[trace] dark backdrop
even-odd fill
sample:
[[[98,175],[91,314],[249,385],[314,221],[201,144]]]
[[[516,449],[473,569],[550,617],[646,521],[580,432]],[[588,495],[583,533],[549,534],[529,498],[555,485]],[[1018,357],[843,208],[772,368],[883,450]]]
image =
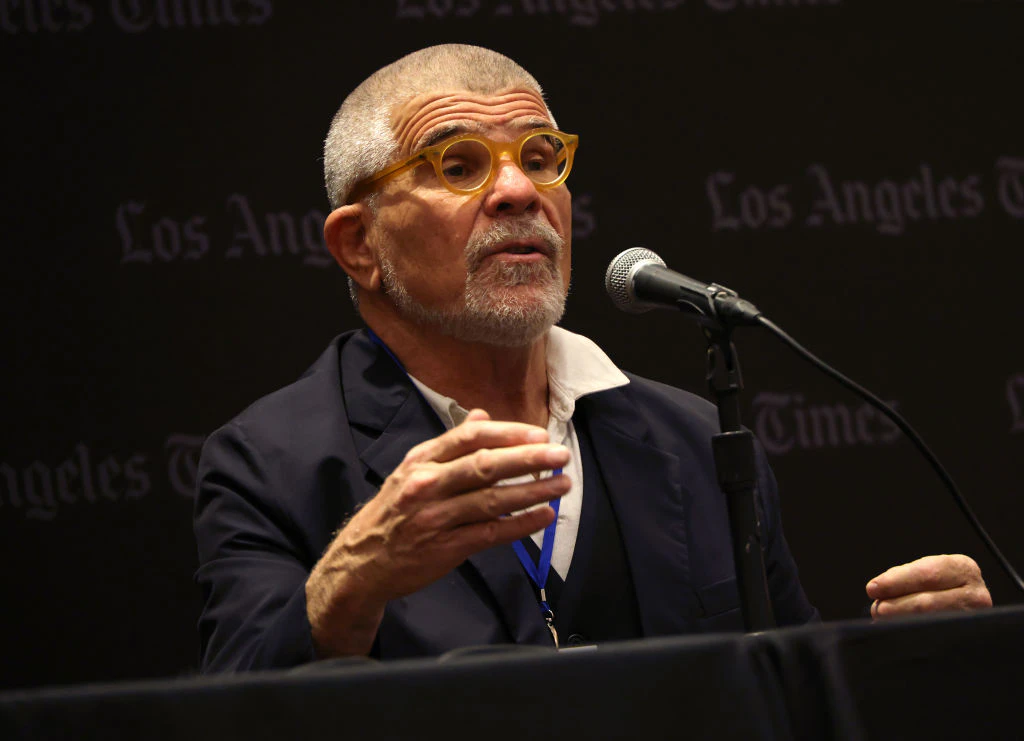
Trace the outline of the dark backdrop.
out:
[[[190,519],[197,453],[203,437],[256,398],[296,378],[336,333],[357,325],[341,273],[324,250],[321,143],[331,116],[347,92],[377,67],[426,44],[457,41],[486,45],[514,57],[542,81],[561,127],[582,137],[571,185],[575,197],[574,284],[564,325],[594,338],[626,369],[703,393],[703,341],[696,327],[667,312],[635,317],[616,312],[602,290],[604,266],[624,247],[647,245],[684,273],[734,287],[809,347],[898,407],[930,442],[1015,564],[1024,568],[1020,490],[1024,436],[1024,366],[1017,287],[1024,263],[1024,115],[1021,110],[1020,2],[936,2],[916,9],[828,0],[406,0],[322,3],[244,0],[0,0],[0,43],[4,57],[3,218],[3,436],[0,451],[0,532],[4,566],[0,681],[4,687],[194,673],[198,606]],[[780,481],[787,531],[809,594],[827,619],[861,615],[867,578],[889,566],[931,552],[968,552],[980,560],[997,603],[1019,599],[910,444],[852,397],[754,329],[737,336],[746,376],[745,418],[765,443]]]

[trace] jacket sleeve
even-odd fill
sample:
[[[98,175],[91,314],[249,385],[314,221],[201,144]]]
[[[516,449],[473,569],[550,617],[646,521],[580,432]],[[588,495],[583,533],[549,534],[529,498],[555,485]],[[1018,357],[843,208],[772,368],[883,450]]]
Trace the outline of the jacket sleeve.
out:
[[[200,666],[203,672],[283,668],[315,660],[315,655],[306,611],[305,584],[316,557],[309,553],[301,532],[284,509],[279,486],[265,460],[237,423],[232,423],[215,432],[204,445],[199,465],[194,526],[200,562],[195,578],[202,591],[203,605],[199,623],[201,647]]]
[[[799,580],[798,570],[783,532],[779,496],[775,479],[760,443],[756,443],[756,457],[757,483],[761,513],[765,565],[774,615],[777,624],[781,627],[821,620],[818,611],[810,603]]]

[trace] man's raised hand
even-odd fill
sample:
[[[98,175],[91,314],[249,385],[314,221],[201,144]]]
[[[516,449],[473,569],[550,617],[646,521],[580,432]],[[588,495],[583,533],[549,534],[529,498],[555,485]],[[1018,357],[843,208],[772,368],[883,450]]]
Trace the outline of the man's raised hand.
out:
[[[412,448],[374,497],[367,502],[338,533],[306,582],[307,612],[317,650],[322,656],[368,654],[387,601],[414,592],[438,579],[474,553],[496,545],[507,544],[547,527],[555,517],[552,507],[540,505],[567,493],[571,484],[565,475],[500,487],[496,482],[526,474],[537,474],[564,466],[570,458],[566,447],[549,444],[545,429],[521,423],[492,421],[484,410],[473,410],[460,426]]]

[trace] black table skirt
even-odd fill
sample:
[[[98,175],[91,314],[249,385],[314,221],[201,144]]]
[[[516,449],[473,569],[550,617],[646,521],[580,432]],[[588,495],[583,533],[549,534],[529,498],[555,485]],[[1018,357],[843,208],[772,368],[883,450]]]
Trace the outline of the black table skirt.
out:
[[[755,636],[717,635],[640,641],[560,652],[537,649],[466,652],[440,660],[326,662],[292,671],[11,692],[0,695],[0,739],[296,739],[389,738],[582,739],[909,739],[1021,739],[1024,733],[1018,710],[1024,705],[1024,608],[1005,608],[967,615],[953,614],[878,623],[858,621],[775,631]]]

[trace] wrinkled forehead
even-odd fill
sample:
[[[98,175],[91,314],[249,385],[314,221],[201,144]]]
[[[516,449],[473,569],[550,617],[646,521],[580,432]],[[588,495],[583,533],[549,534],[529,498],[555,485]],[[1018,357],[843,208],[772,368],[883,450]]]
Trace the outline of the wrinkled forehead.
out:
[[[554,122],[539,92],[528,88],[515,88],[487,95],[463,91],[435,91],[419,94],[393,107],[391,119],[392,129],[402,155],[407,155],[419,149],[451,136],[468,132],[488,133],[505,132],[511,137],[526,129],[541,126],[554,127]]]

